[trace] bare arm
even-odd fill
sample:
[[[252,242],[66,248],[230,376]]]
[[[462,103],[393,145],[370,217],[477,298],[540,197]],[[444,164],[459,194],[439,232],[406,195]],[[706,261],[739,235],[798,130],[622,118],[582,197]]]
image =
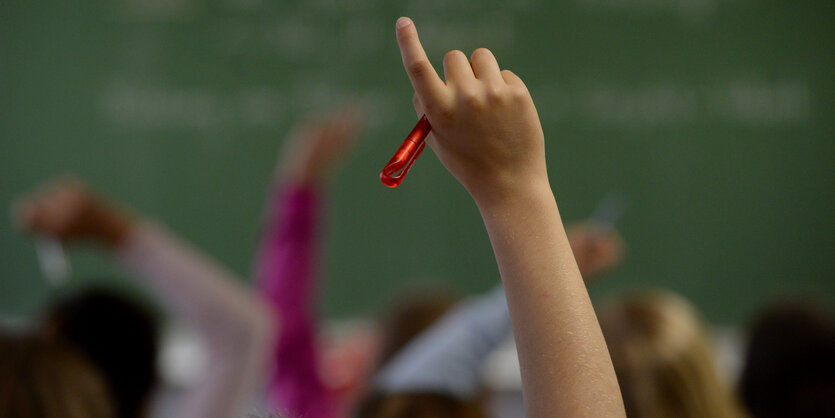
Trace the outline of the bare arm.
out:
[[[553,195],[548,188],[532,189],[522,196],[492,205],[479,205],[489,234],[506,292],[522,373],[526,410],[530,416],[578,416],[614,416],[618,411],[622,415],[622,402],[610,358],[585,287],[566,239]]]
[[[414,24],[402,17],[397,24],[397,37],[405,67],[415,89],[415,106],[418,113],[425,113],[433,127],[433,133],[427,140],[443,164],[471,194],[479,208],[489,234],[504,285],[521,364],[526,411],[529,416],[624,416],[624,410],[614,370],[592,306],[571,251],[547,177],[544,149],[544,138],[534,104],[523,82],[509,70],[501,71],[494,56],[486,49],[477,49],[469,60],[461,51],[451,51],[444,58],[445,82],[440,79],[429,62],[421,45]]]

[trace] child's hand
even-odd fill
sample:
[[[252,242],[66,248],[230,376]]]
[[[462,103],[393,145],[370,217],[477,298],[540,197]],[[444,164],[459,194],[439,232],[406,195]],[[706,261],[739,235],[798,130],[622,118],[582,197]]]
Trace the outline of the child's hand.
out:
[[[528,90],[520,78],[508,70],[501,70],[495,58],[489,50],[481,48],[474,52],[470,60],[460,51],[450,51],[444,58],[445,82],[441,80],[430,63],[419,40],[414,23],[408,17],[397,20],[397,38],[404,65],[415,90],[414,103],[418,114],[425,113],[432,126],[432,134],[427,140],[443,164],[467,189],[477,202],[503,197],[505,193],[523,186],[548,184],[544,153],[544,137],[536,110]]]
[[[293,129],[283,148],[279,169],[279,173],[285,180],[297,183],[314,183],[324,180],[330,172],[334,165],[350,151],[363,124],[364,118],[361,110],[357,110],[357,105],[350,106],[346,104],[342,109],[333,114],[311,118]]]
[[[580,272],[586,283],[618,265],[622,259],[624,250],[623,239],[615,229],[603,229],[592,223],[585,222],[580,224],[570,225],[567,229],[567,236]]]
[[[131,223],[127,217],[94,196],[80,180],[71,177],[55,180],[37,191],[18,200],[14,205],[13,214],[15,222],[31,233],[50,235],[63,241],[92,240],[113,247],[118,246],[126,237],[130,229]]]

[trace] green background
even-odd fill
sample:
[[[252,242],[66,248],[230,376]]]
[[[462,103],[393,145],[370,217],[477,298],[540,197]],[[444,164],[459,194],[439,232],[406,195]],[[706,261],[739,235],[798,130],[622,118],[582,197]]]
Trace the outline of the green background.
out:
[[[640,287],[667,287],[686,295],[715,323],[740,323],[762,302],[786,293],[811,292],[831,300],[835,292],[833,155],[835,94],[835,1],[678,0],[368,1],[345,0],[267,1],[130,0],[87,2],[9,0],[0,2],[0,203],[7,208],[16,196],[60,173],[75,172],[101,191],[170,227],[248,278],[266,190],[285,132],[309,111],[331,110],[347,99],[363,100],[371,115],[361,143],[329,185],[324,240],[323,310],[332,317],[374,312],[402,289],[440,285],[466,293],[488,289],[499,276],[481,220],[471,199],[428,151],[401,188],[392,191],[379,184],[378,173],[414,122],[410,88],[394,39],[394,21],[403,14],[415,18],[430,59],[439,67],[446,50],[490,47],[503,67],[518,73],[531,89],[545,129],[550,180],[566,222],[586,218],[608,191],[620,192],[629,205],[619,227],[629,247],[624,266],[591,288],[595,299]],[[31,241],[5,221],[0,222],[0,315],[25,316],[35,311],[55,290],[41,278]],[[95,250],[74,247],[72,287],[96,280],[139,291],[134,283],[106,278],[116,270]]]

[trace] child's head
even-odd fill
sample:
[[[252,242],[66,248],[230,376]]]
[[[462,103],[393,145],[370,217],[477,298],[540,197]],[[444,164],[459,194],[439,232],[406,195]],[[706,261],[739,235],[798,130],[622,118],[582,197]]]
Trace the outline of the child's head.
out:
[[[382,345],[377,366],[382,367],[400,350],[406,346],[409,342],[443,316],[458,300],[447,291],[436,289],[432,291],[413,291],[407,296],[397,297],[381,317]],[[373,393],[364,399],[358,409],[357,417],[366,418],[422,418],[450,416],[461,417],[481,417],[479,400],[461,400],[451,396],[439,394],[409,393]]]
[[[114,409],[107,385],[97,369],[90,363],[72,346],[57,340],[47,339],[39,335],[11,335],[0,332],[0,417],[53,418],[112,418]]]
[[[153,316],[145,307],[113,291],[101,289],[89,289],[60,300],[48,309],[44,329],[48,335],[72,344],[100,371],[112,394],[115,402],[116,416],[124,418],[134,418],[143,415],[150,394],[157,381],[156,365],[157,353],[157,327]]]
[[[380,355],[378,359],[378,365],[382,366],[384,364],[413,338],[419,334],[442,316],[450,308],[455,304],[456,298],[448,292],[441,290],[431,292],[423,291],[411,292],[410,296],[403,296],[396,298],[389,308],[385,311],[381,318],[382,344]]]
[[[624,298],[612,305],[600,316],[600,322],[611,356],[624,399],[627,415],[633,417],[723,417],[735,415],[735,406],[724,381],[719,377],[712,343],[707,330],[694,308],[682,298],[668,292],[651,292]]]
[[[480,403],[475,400],[461,400],[448,395],[425,393],[406,393],[402,394],[392,394],[373,396],[363,404],[358,412],[357,416],[361,418],[424,418],[447,417],[470,418],[480,418],[485,416],[480,407]]]
[[[829,312],[808,302],[808,298],[801,302],[785,302],[770,306],[757,316],[750,332],[744,369],[739,384],[739,395],[752,416],[759,418],[791,416],[801,418],[812,417],[835,416],[835,322]]]

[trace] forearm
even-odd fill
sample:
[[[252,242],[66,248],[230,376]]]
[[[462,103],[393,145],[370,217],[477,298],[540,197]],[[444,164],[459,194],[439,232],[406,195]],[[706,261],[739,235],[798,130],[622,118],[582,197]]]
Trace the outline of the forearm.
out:
[[[521,366],[526,409],[529,416],[622,416],[624,412],[617,382],[608,352],[585,287],[567,240],[552,191],[546,182],[518,187],[505,198],[477,200],[491,241],[505,288]]]

